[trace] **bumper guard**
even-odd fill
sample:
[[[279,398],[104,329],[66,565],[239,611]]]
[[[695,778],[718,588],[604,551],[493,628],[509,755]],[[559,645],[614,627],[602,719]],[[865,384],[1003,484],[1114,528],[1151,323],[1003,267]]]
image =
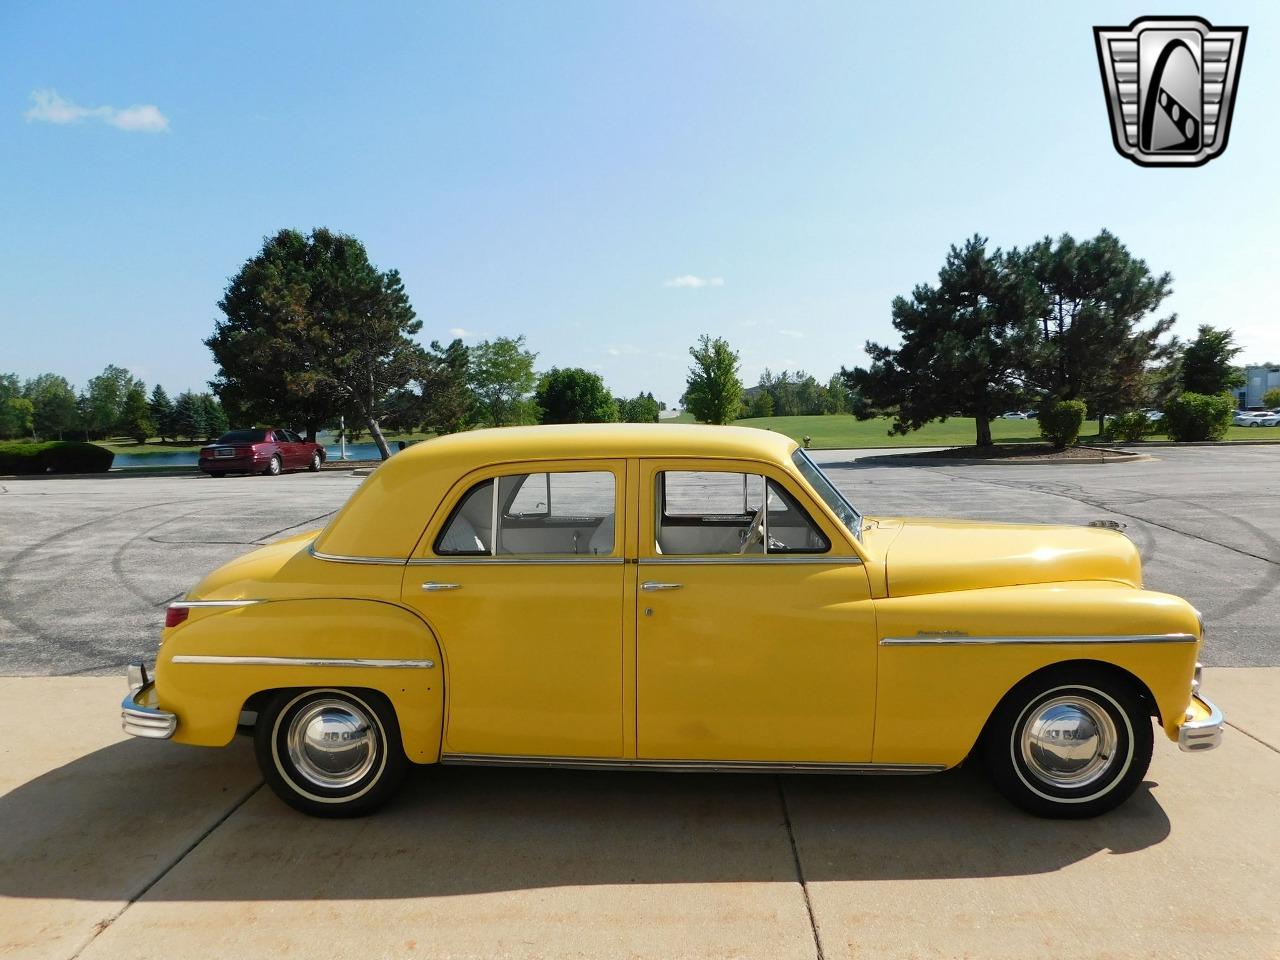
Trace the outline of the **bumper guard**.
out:
[[[177,728],[178,719],[176,714],[162,710],[153,705],[156,701],[154,683],[150,678],[144,664],[132,663],[127,670],[128,694],[122,702],[122,727],[125,732],[136,737],[151,739],[170,739]]]
[[[1196,692],[1192,700],[1192,707],[1188,712],[1188,717],[1199,717],[1199,719],[1189,719],[1180,726],[1178,736],[1179,749],[1186,752],[1197,752],[1216,748],[1221,744],[1225,720],[1222,711],[1211,701]],[[1207,716],[1200,715],[1207,712]]]

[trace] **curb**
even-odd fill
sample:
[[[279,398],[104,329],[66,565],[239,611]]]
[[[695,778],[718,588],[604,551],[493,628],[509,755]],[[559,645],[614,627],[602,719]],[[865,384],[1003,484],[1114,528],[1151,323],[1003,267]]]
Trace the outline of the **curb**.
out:
[[[858,463],[872,463],[884,466],[896,465],[913,466],[971,466],[984,465],[1042,467],[1068,465],[1104,466],[1118,464],[1140,462],[1154,462],[1159,459],[1150,455],[1125,453],[1109,458],[1067,458],[1045,459],[991,458],[948,458],[911,455],[882,455],[858,458]]]

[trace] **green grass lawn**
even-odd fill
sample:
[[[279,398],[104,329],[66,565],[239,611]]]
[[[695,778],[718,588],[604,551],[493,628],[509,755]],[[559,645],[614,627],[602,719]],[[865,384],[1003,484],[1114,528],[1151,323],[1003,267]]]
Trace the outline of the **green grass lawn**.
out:
[[[850,415],[820,415],[741,419],[735,425],[774,430],[797,440],[809,434],[812,448],[904,447],[919,446],[956,446],[973,445],[976,439],[974,419],[958,417],[932,423],[904,436],[889,436],[890,419],[882,418],[860,421]],[[991,425],[993,439],[998,443],[1041,442],[1037,422],[1032,420],[994,420]],[[1252,428],[1231,426],[1226,440],[1280,440],[1280,428]],[[1082,426],[1081,439],[1087,442],[1097,440],[1097,421],[1086,421]],[[685,412],[678,418],[662,422],[691,423],[696,421]],[[1167,440],[1163,434],[1149,436],[1153,440]]]
[[[111,439],[91,441],[96,445],[120,454],[142,455],[184,453],[188,452],[195,453],[203,446],[204,442],[172,441],[161,442],[158,438],[152,438],[144,444],[140,444],[129,438],[111,438]]]

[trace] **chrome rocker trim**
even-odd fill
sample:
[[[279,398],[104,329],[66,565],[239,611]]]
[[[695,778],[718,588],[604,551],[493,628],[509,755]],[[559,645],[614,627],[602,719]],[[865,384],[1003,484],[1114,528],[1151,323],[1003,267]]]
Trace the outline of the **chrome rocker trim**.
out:
[[[129,692],[122,702],[122,730],[131,736],[148,739],[170,739],[177,728],[178,719],[176,714],[136,703],[136,697],[154,687],[154,681],[149,679],[145,666],[139,663],[129,664],[127,678]]]
[[[941,772],[946,766],[939,764],[827,763],[817,762],[680,760],[664,760],[582,757],[469,754],[446,754],[440,757],[441,764],[517,767],[652,771],[667,772],[805,773],[822,774],[923,774]]]
[[[1210,715],[1206,720],[1185,722],[1179,729],[1178,740],[1180,750],[1187,752],[1198,752],[1213,749],[1221,745],[1225,720],[1223,713],[1214,703],[1200,694],[1194,696],[1210,710]]]
[[[667,555],[652,557],[641,557],[638,561],[638,565],[765,565],[788,564],[811,565],[841,565],[852,566],[864,564],[861,558],[853,556],[761,554],[763,555]]]
[[[356,658],[318,658],[296,657],[253,656],[185,655],[175,655],[171,661],[176,664],[247,665],[262,666],[325,667],[388,668],[413,668],[430,669],[435,667],[434,661],[427,659],[378,659]]]
[[[1076,636],[959,636],[925,635],[910,637],[886,637],[879,641],[879,646],[932,646],[955,645],[1021,645],[1126,644],[1171,643],[1197,643],[1197,637],[1187,634],[1161,634],[1157,635],[1098,635]]]

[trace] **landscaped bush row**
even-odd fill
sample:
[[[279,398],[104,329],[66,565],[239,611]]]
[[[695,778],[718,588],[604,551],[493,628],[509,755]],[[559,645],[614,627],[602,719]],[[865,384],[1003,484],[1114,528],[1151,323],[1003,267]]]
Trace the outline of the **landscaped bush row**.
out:
[[[93,444],[77,441],[0,443],[0,474],[87,473],[105,472],[109,470],[114,459],[114,452]]]

